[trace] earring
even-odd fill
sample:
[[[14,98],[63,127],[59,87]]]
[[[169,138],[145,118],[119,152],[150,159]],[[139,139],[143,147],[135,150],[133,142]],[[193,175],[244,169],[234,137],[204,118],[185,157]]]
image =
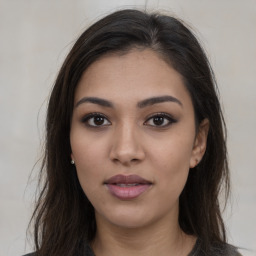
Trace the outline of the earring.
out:
[[[73,159],[71,161],[72,166],[73,165],[75,164],[75,163]]]

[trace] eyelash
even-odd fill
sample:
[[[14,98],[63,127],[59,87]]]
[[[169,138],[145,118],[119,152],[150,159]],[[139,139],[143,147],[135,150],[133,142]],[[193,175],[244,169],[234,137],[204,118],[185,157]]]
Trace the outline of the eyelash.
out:
[[[86,126],[95,128],[99,128],[104,126],[108,126],[112,124],[111,123],[106,116],[101,113],[91,113],[89,114],[84,117],[83,117],[81,121],[86,124]],[[92,119],[97,117],[99,117],[103,119],[103,124],[99,125],[97,125],[89,124],[89,121],[92,120],[94,120]],[[104,124],[107,119],[108,124]],[[95,118],[94,121],[95,123]]]
[[[158,125],[154,124],[155,125],[148,125],[151,126],[155,128],[165,128],[171,125],[172,124],[177,122],[177,120],[175,119],[170,115],[166,113],[155,113],[151,115],[144,123],[144,126],[145,124],[146,126],[149,121],[154,119],[155,118],[163,118],[164,123],[165,122],[167,121],[168,122],[163,125],[162,124]]]
[[[156,128],[164,128],[169,126],[172,124],[177,122],[178,121],[168,114],[164,113],[155,113],[148,117],[147,120],[142,124]],[[96,113],[98,112],[94,113],[91,113],[82,118],[81,122],[85,124],[87,126],[93,128],[99,128],[111,125],[111,123],[106,116],[101,113]],[[162,121],[164,122],[164,126],[163,124],[156,125],[158,124],[148,124],[150,120],[152,120],[155,118],[162,118]],[[90,120],[94,121],[93,122],[97,121],[95,119],[96,117],[101,118],[103,118],[99,121],[103,121],[103,123],[98,125],[94,123],[95,124],[89,124]],[[107,124],[105,123],[106,121],[107,123]]]

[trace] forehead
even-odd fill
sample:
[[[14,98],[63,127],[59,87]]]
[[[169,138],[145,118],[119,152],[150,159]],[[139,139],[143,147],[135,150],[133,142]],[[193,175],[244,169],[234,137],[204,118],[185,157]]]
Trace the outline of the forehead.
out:
[[[181,75],[174,69],[155,52],[149,49],[141,50],[135,49],[123,54],[113,54],[104,56],[90,65],[82,76],[75,93],[75,103],[82,97],[88,96],[106,98],[113,100],[126,101],[130,99],[133,99],[138,101],[144,98],[152,97],[160,95],[169,95],[186,100],[190,101],[190,96],[185,86]]]

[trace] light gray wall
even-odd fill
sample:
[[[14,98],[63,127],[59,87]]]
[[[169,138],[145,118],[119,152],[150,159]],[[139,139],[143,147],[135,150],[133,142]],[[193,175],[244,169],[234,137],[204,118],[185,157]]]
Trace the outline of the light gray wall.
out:
[[[9,256],[20,255],[31,250],[29,243],[25,246],[25,236],[26,228],[31,212],[36,182],[32,179],[28,185],[28,177],[34,164],[41,154],[40,148],[43,136],[43,125],[45,114],[46,100],[59,67],[75,39],[86,27],[104,14],[121,7],[145,6],[146,1],[149,9],[161,9],[175,14],[189,23],[195,28],[208,53],[216,74],[220,89],[229,133],[229,151],[233,185],[233,207],[228,206],[227,212],[225,216],[228,225],[230,242],[242,247],[254,250],[254,252],[244,251],[245,256],[256,255],[256,169],[255,165],[256,157],[256,53],[256,0],[204,0],[162,0],[157,1],[101,0],[0,0],[0,146],[0,256]],[[35,172],[39,169],[37,165]]]

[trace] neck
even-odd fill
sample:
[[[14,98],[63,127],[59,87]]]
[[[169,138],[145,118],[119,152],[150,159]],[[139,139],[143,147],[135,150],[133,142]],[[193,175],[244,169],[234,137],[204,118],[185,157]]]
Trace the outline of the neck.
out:
[[[92,244],[92,248],[97,256],[131,256],[138,255],[142,256],[155,255],[160,255],[164,256],[174,255],[187,256],[195,244],[196,238],[188,235],[183,232],[176,221],[174,225],[172,221],[166,226],[166,221],[154,223],[147,227],[129,228],[120,227],[107,223],[103,225],[97,221],[98,229],[95,239]]]

